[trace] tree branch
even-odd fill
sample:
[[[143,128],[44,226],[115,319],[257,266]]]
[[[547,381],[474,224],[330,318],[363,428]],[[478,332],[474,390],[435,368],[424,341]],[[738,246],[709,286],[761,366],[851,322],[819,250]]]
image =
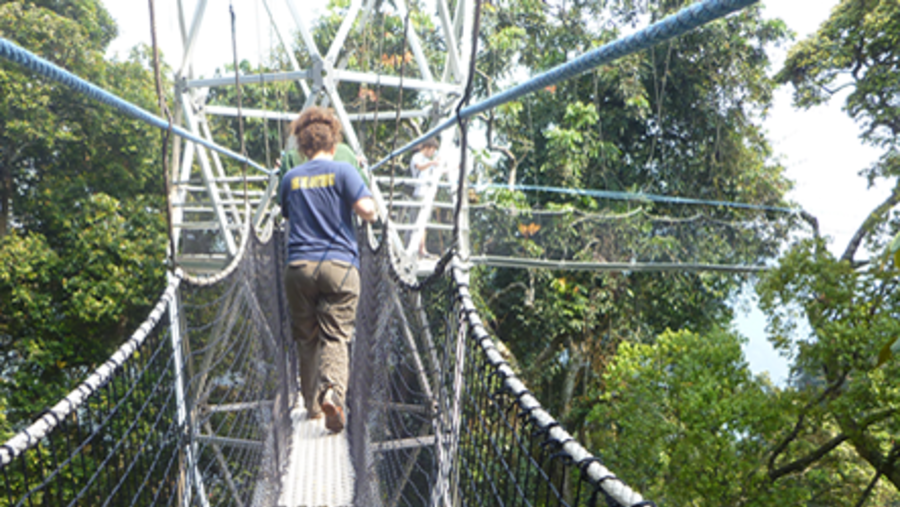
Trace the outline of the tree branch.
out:
[[[900,179],[894,188],[890,196],[881,204],[871,211],[849,242],[841,258],[842,261],[852,262],[855,254],[865,236],[873,230],[883,215],[900,202]]]
[[[855,505],[855,507],[862,507],[874,488],[880,478],[882,474],[880,470],[878,470],[873,478],[870,482],[867,487],[864,491],[861,497]]]
[[[814,406],[820,403],[833,393],[837,391],[846,379],[846,374],[843,374],[836,382],[829,386],[816,398],[808,403],[802,410],[794,427],[791,431],[773,450],[768,463],[768,471],[771,478],[775,480],[774,474],[776,470],[775,463],[779,455],[785,451],[790,443],[795,440],[803,426],[806,417],[806,413]]]
[[[552,339],[550,343],[538,354],[533,362],[532,371],[540,368],[544,366],[542,363],[552,354],[561,341],[564,336],[558,335]]]
[[[849,82],[851,83],[845,83],[840,85],[833,89],[828,87],[824,85],[819,85],[823,90],[830,95],[833,95],[847,88],[854,86],[856,83]]]
[[[517,168],[519,164],[519,161],[510,148],[502,146],[498,146],[493,143],[493,122],[494,120],[493,111],[491,111],[490,116],[486,118],[481,115],[476,117],[480,119],[486,123],[487,132],[486,130],[487,145],[486,148],[490,151],[501,153],[510,159],[511,164],[508,181],[510,188],[514,187],[517,179]]]
[[[515,185],[517,176],[517,170],[519,163],[518,159],[509,147],[497,146],[493,143],[493,133],[494,113],[492,108],[487,118],[481,115],[477,116],[485,121],[487,129],[486,136],[488,150],[501,153],[508,157],[512,164],[509,174],[508,183],[511,190]],[[488,83],[487,89],[489,98],[492,95],[493,79],[476,67],[475,72],[484,78]]]
[[[516,288],[521,288],[522,290],[526,290],[529,288],[522,282],[513,282],[504,288],[493,293],[487,301],[487,305],[491,305],[495,299],[503,295]]]
[[[819,226],[817,218],[803,209],[799,213],[800,217],[805,221],[810,224],[813,229],[815,238],[816,237],[817,239],[820,235],[819,230]]]
[[[845,441],[850,438],[844,434],[840,434],[830,440],[813,452],[802,458],[796,460],[775,470],[769,469],[769,477],[773,482],[779,478],[790,473],[802,470],[822,457]]]
[[[836,420],[841,430],[847,434],[851,443],[859,456],[866,461],[879,472],[897,488],[900,488],[900,470],[896,466],[898,448],[896,441],[887,455],[882,455],[882,443],[877,436],[871,433],[866,433],[866,427],[891,417],[897,412],[896,407],[881,411],[873,413],[866,417],[860,422],[856,421],[852,416],[844,415],[837,415]]]

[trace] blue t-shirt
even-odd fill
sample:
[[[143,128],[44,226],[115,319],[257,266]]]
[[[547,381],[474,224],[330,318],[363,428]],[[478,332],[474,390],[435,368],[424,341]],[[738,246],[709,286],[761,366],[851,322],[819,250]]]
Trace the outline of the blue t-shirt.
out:
[[[282,215],[289,221],[288,250],[288,261],[307,260],[314,261],[335,260],[348,262],[359,268],[358,247],[353,219],[353,206],[359,199],[373,196],[351,164],[318,158],[305,163],[290,170],[283,178],[281,184]]]

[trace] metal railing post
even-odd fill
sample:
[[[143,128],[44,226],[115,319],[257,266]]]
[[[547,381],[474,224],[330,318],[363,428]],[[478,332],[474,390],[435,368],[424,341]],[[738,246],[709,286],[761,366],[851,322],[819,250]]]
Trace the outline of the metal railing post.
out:
[[[183,447],[186,465],[188,469],[188,484],[183,493],[182,505],[186,507],[190,506],[192,493],[191,482],[195,485],[201,506],[205,507],[209,506],[202,478],[196,463],[193,439],[194,430],[193,425],[188,423],[188,416],[187,401],[185,395],[183,372],[184,362],[182,347],[180,307],[180,299],[177,292],[169,303],[170,333],[172,343],[175,373],[175,389],[177,408],[177,422],[182,431],[181,435],[188,438]],[[169,284],[175,275],[170,270],[167,274]]]

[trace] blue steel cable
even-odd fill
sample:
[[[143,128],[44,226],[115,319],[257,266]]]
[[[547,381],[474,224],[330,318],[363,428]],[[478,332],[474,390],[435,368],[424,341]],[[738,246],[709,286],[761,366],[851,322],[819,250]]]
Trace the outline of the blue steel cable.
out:
[[[799,213],[800,209],[726,201],[709,200],[672,196],[619,191],[583,189],[529,185],[514,185],[511,190],[547,192],[621,200],[631,200],[683,204],[705,205],[789,213]],[[475,190],[502,189],[510,189],[509,185],[501,184],[478,185]]]
[[[550,85],[564,81],[592,69],[628,55],[633,54],[679,36],[693,29],[758,2],[760,0],[708,0],[688,7],[654,24],[635,33],[585,53],[577,58],[534,77],[523,83],[508,89],[485,100],[464,108],[459,113],[460,118],[467,118],[511,101]],[[376,170],[390,160],[409,151],[423,141],[456,124],[459,118],[452,117],[401,148],[393,152],[370,168]]]
[[[21,65],[31,71],[35,72],[64,85],[75,91],[103,104],[110,106],[122,113],[162,129],[169,129],[169,122],[81,78],[47,60],[40,57],[4,38],[0,38],[0,56]],[[216,151],[240,162],[246,163],[267,174],[271,174],[276,171],[267,169],[251,160],[216,144],[195,135],[177,126],[173,126],[172,132],[186,139]]]

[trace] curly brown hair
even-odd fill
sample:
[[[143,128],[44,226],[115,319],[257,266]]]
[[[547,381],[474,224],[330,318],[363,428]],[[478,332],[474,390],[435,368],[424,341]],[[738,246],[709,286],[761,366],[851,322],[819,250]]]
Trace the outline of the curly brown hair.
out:
[[[296,138],[298,147],[310,160],[318,153],[324,151],[331,151],[342,139],[340,123],[333,113],[331,109],[313,106],[303,111],[298,118],[291,123],[291,133]]]

